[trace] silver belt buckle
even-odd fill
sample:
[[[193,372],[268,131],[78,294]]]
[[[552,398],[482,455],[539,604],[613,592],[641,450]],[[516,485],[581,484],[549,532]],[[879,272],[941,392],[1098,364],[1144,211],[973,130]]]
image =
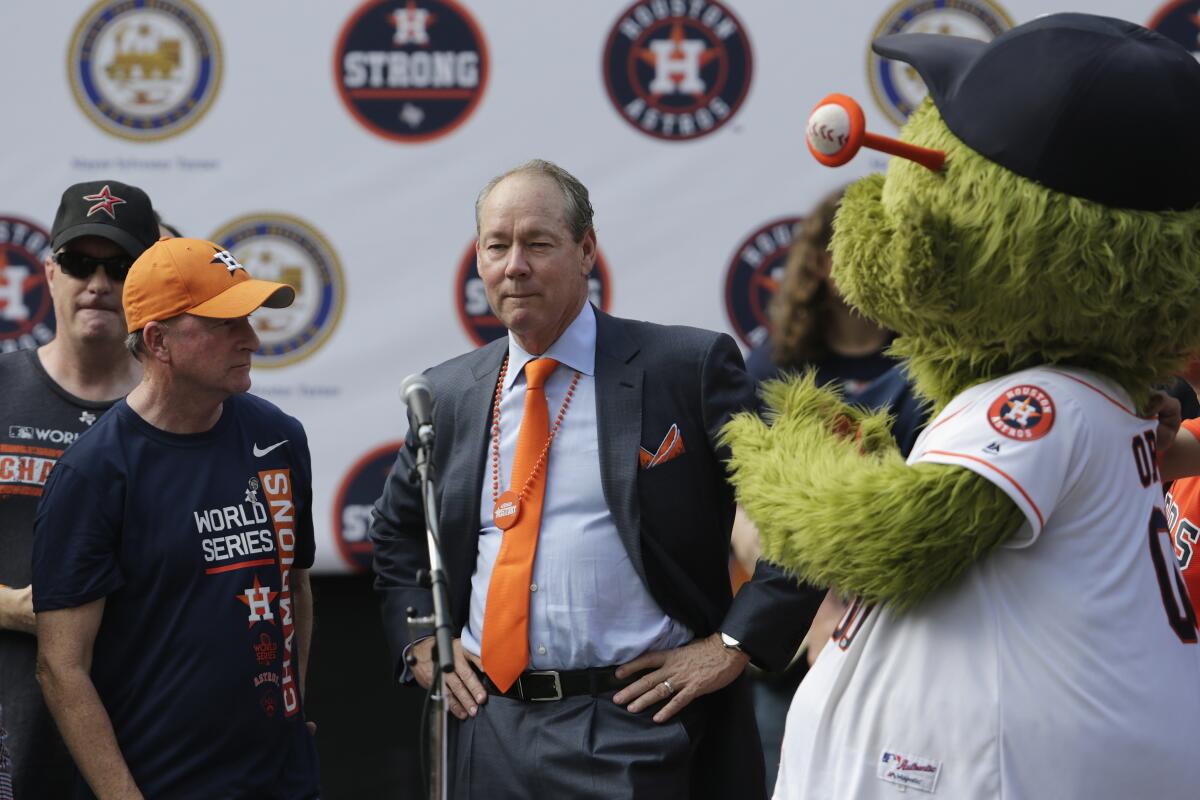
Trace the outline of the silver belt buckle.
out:
[[[554,670],[543,670],[539,671],[531,671],[527,673],[530,676],[552,676],[555,695],[550,697],[535,697],[526,699],[529,702],[544,702],[561,700],[563,696],[561,682],[559,672]]]

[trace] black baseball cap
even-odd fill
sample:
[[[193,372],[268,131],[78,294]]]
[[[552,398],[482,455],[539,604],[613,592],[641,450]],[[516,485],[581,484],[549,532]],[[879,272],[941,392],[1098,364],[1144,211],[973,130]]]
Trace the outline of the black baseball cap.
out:
[[[1200,206],[1200,64],[1183,47],[1155,32],[1121,19],[1078,13],[1047,15],[1007,31],[990,42],[932,34],[903,34],[881,37],[872,44],[876,54],[912,65],[924,79],[934,103],[949,129],[970,148],[1001,166],[1054,190],[1114,207],[1152,211],[1187,210]]]
[[[85,236],[96,236],[108,239],[120,246],[134,259],[159,238],[158,223],[149,197],[139,188],[115,180],[99,180],[74,184],[64,191],[54,221],[51,234],[51,247],[55,251],[74,239]]]

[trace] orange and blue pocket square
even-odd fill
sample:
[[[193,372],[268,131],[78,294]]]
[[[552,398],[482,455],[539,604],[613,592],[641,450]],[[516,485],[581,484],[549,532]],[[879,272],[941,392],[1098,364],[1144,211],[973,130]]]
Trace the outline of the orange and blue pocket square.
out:
[[[644,447],[639,448],[639,460],[641,469],[648,469],[658,466],[682,455],[685,451],[682,437],[677,424],[672,424],[666,435],[658,447],[656,452],[652,453]]]

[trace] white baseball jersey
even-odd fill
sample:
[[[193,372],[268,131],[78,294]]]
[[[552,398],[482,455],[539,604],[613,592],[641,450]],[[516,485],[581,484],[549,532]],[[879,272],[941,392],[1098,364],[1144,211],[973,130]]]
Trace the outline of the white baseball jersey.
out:
[[[957,800],[1042,798],[1193,800],[1200,791],[1200,653],[1192,611],[1168,539],[1154,449],[1155,422],[1137,417],[1127,394],[1114,383],[1088,371],[1042,366],[971,388],[955,398],[918,439],[908,463],[929,462],[969,469],[1000,487],[1023,511],[1027,521],[1009,541],[971,567],[961,580],[905,614],[853,604],[795,696],[787,722],[776,798],[887,798],[935,796]]]

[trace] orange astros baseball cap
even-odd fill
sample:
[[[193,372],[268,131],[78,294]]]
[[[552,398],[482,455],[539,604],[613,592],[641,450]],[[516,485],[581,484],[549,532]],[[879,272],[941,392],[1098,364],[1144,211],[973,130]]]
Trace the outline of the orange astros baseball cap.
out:
[[[212,242],[198,239],[164,237],[144,251],[133,264],[124,282],[122,299],[129,333],[140,330],[150,321],[165,320],[186,313],[202,317],[223,319],[245,317],[260,307],[285,308],[295,300],[295,290],[287,284],[252,279],[244,267],[226,249]]]

